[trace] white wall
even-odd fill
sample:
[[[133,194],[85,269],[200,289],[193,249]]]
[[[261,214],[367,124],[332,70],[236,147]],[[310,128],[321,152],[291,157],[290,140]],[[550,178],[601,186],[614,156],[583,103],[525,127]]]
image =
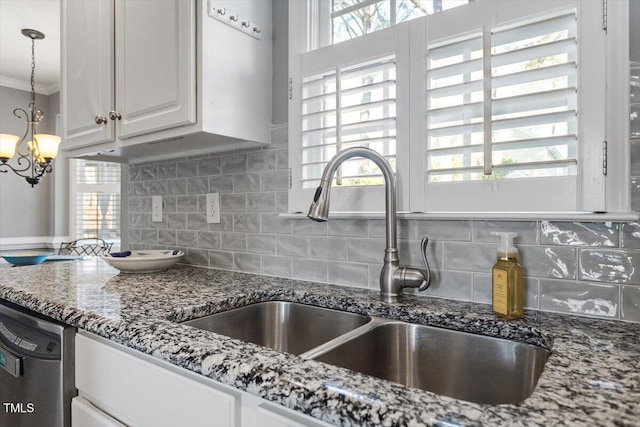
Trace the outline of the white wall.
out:
[[[53,235],[52,222],[52,217],[50,209],[54,184],[53,176],[48,176],[39,184],[33,188],[22,178],[11,172],[0,174],[0,243],[8,238],[23,238]],[[14,117],[12,112],[16,108],[23,108],[27,111],[30,96],[28,92],[0,86],[0,132],[23,136],[26,127],[25,122]],[[45,112],[45,118],[38,126],[38,132],[47,133],[54,133],[55,116],[59,111],[59,97],[55,94],[50,97],[37,94],[36,105]]]

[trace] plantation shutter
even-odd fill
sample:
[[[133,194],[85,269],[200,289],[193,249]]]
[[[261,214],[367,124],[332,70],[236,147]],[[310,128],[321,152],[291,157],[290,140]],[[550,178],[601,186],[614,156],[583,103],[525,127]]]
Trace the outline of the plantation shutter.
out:
[[[89,160],[76,160],[75,176],[76,182],[75,207],[75,239],[88,238],[99,238],[112,241],[120,239],[121,194],[120,193],[121,165],[117,163],[104,162]]]
[[[516,210],[540,211],[542,206],[549,206],[548,210],[577,210],[576,176],[578,172],[578,89],[579,73],[576,8],[572,8],[509,20],[509,24],[495,25],[488,19],[473,30],[426,41],[426,133],[425,137],[426,201],[432,211],[492,211],[515,210],[509,199],[519,192],[530,194]]]
[[[363,146],[373,149],[384,155],[393,168],[396,156],[395,60],[393,56],[376,59],[346,67],[339,66],[328,73],[305,77],[303,81],[302,118],[302,178],[303,188],[314,188],[319,185],[323,170],[327,163],[337,152],[350,147]],[[344,163],[336,175],[334,185],[383,185],[382,173],[370,162],[353,159]]]
[[[394,170],[408,158],[408,154],[398,157],[398,146],[404,143],[408,147],[407,133],[398,132],[398,112],[407,108],[399,105],[407,102],[407,97],[398,86],[398,72],[402,73],[402,62],[408,58],[397,58],[398,33],[408,37],[408,29],[395,27],[354,40],[347,46],[333,46],[303,54],[301,60],[299,119],[299,135],[300,145],[296,161],[291,163],[299,179],[293,181],[298,187],[300,198],[297,210],[304,212],[308,207],[327,163],[337,152],[352,147],[364,146],[379,152],[387,159]],[[331,211],[381,211],[384,207],[384,181],[381,171],[373,162],[362,158],[353,158],[343,163],[336,173],[332,184]],[[367,48],[359,49],[363,42],[367,42]],[[377,38],[379,42],[370,43],[370,38]]]

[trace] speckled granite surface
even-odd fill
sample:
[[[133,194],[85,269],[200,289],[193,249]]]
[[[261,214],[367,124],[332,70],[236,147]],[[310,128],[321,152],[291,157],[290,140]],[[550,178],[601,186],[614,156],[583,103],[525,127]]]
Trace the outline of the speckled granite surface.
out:
[[[122,275],[98,259],[79,262],[50,263],[38,266],[3,269],[0,279],[0,298],[20,305],[269,400],[337,425],[509,425],[513,426],[584,425],[640,425],[640,326],[636,324],[589,319],[542,312],[527,312],[524,319],[514,322],[502,322],[490,312],[490,306],[437,299],[408,297],[402,304],[388,305],[378,301],[377,292],[269,277],[179,266],[160,274]],[[520,405],[485,405],[470,403],[403,386],[311,360],[304,359],[175,323],[259,301],[285,300],[507,338],[551,348],[552,352],[533,395]]]

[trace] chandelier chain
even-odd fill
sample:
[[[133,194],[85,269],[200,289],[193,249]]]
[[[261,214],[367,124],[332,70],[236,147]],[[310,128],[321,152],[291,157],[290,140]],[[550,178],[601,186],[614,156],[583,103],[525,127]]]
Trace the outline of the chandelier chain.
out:
[[[31,76],[30,80],[31,88],[31,98],[29,106],[32,116],[35,111],[35,39],[31,39],[32,44],[31,53]]]

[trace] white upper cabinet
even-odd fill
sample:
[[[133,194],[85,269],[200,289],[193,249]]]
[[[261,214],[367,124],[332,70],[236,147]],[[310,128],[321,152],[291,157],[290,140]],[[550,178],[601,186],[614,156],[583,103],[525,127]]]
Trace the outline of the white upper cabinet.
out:
[[[75,148],[98,143],[113,142],[115,138],[115,125],[108,120],[108,113],[114,105],[114,67],[113,48],[114,44],[113,3],[108,1],[64,1],[62,12],[62,38],[61,85],[62,115],[64,134],[64,148]]]
[[[196,119],[195,66],[195,1],[176,0],[155,2],[116,0],[115,39],[116,69],[116,117],[120,114],[119,138],[123,139],[163,129],[195,123]]]
[[[100,154],[103,160],[150,160],[240,148],[270,142],[271,110],[271,0],[62,0],[62,110],[64,133],[62,149],[71,157],[86,157]]]

